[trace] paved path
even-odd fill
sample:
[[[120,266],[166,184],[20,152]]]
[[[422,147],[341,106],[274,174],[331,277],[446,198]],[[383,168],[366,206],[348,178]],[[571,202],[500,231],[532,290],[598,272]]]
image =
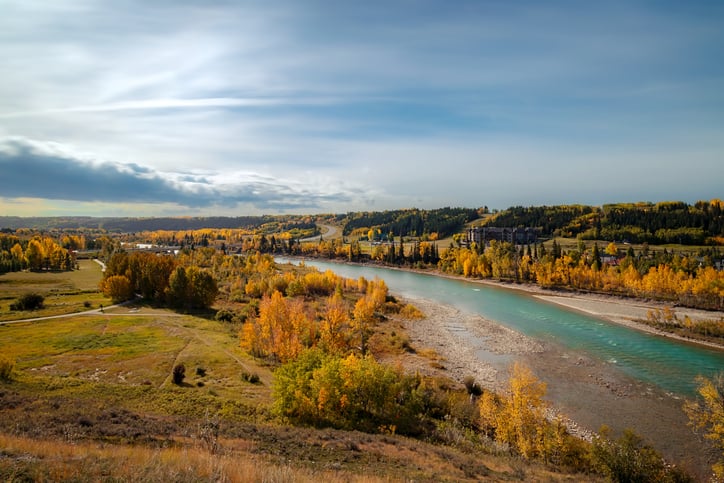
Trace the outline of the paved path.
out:
[[[339,229],[338,227],[331,225],[325,225],[319,224],[318,226],[323,230],[323,234],[299,240],[301,242],[306,242],[319,241],[323,238],[328,239],[335,238]]]
[[[0,325],[4,325],[16,323],[41,321],[44,320],[56,319],[82,315],[127,315],[129,314],[115,313],[104,313],[108,310],[124,306],[136,301],[136,299],[118,304],[111,305],[106,307],[79,312],[75,312],[64,314],[38,317],[5,321],[1,321]],[[152,315],[150,314],[141,314],[137,313],[136,315]]]

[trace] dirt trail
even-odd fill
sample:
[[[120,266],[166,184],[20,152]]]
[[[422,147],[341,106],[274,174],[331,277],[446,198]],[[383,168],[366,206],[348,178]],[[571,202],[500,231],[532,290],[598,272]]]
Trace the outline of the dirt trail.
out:
[[[193,340],[202,344],[208,347],[218,349],[231,359],[247,373],[251,372],[241,359],[230,351],[225,348],[221,347],[217,344],[211,342],[201,335],[199,330],[194,328],[185,326],[177,322],[173,322],[175,327],[187,335],[187,341],[183,348],[178,352],[171,368],[171,371],[160,387],[171,382],[173,369],[181,360],[181,355],[189,346]]]

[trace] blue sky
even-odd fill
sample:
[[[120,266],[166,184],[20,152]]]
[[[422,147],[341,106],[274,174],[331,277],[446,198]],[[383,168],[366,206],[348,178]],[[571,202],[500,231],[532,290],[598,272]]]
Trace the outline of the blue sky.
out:
[[[91,215],[116,216],[215,215],[336,212],[453,206],[504,208],[513,205],[679,200],[690,202],[724,195],[724,2],[441,1],[157,1],[3,1],[0,30],[0,213],[10,215]]]

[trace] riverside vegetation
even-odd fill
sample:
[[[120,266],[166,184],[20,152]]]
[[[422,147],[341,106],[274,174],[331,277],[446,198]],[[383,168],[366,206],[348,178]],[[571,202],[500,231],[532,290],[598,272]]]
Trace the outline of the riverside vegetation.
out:
[[[199,478],[259,481],[267,474],[279,480],[365,480],[414,478],[424,480],[588,479],[644,477],[672,481],[686,480],[684,472],[666,464],[649,446],[630,434],[616,440],[602,435],[591,443],[572,437],[561,423],[543,417],[545,388],[525,367],[515,367],[507,390],[499,395],[480,390],[472,380],[463,385],[442,377],[426,377],[378,362],[380,356],[416,352],[405,340],[400,320],[422,316],[415,308],[393,299],[382,280],[350,280],[300,267],[278,266],[269,255],[229,256],[210,248],[187,251],[174,258],[118,253],[112,256],[100,286],[107,290],[108,280],[122,272],[132,286],[151,297],[134,305],[81,316],[5,325],[0,332],[3,353],[1,386],[3,450],[0,471],[5,479],[87,479],[124,478],[194,480]],[[211,308],[203,304],[184,305],[174,301],[176,278],[193,270],[209,275],[217,289]],[[147,276],[146,263],[161,263],[168,278]],[[68,272],[69,282],[83,270]],[[185,377],[175,377],[182,366]]]
[[[15,323],[1,327],[0,396],[2,402],[0,472],[6,479],[79,479],[138,478],[149,480],[223,479],[256,482],[271,474],[271,480],[360,480],[392,479],[447,480],[548,480],[687,481],[685,472],[664,462],[654,450],[632,432],[617,438],[604,431],[590,442],[572,437],[561,422],[545,419],[545,386],[523,366],[514,366],[508,388],[500,394],[480,390],[474,381],[453,382],[440,373],[435,377],[406,372],[403,366],[379,363],[403,354],[425,359],[431,351],[410,346],[400,321],[421,316],[418,310],[391,297],[383,281],[351,280],[301,267],[278,266],[264,250],[318,250],[352,258],[355,244],[328,240],[302,245],[291,236],[274,239],[258,234],[240,238],[247,254],[230,257],[214,232],[205,233],[175,256],[122,251],[118,239],[107,235],[94,242],[108,267],[95,293],[49,289],[37,280],[31,287],[47,300],[68,298],[74,300],[61,314],[106,305],[105,312],[54,320]],[[702,379],[699,400],[686,405],[693,424],[722,450],[721,383]],[[430,264],[466,253],[486,257],[474,247],[453,247],[439,254],[432,234],[411,244],[381,245],[386,257],[409,260]],[[100,279],[100,269],[89,260],[77,260],[76,271],[60,272],[42,266],[35,271],[6,274],[0,278],[4,294],[24,295],[23,277],[62,279],[68,288],[91,272]],[[118,302],[142,293],[143,299],[125,307],[107,309],[111,299]],[[37,311],[2,312],[2,321],[30,317]],[[13,256],[24,257],[33,234],[28,232]],[[552,249],[550,262],[573,255]],[[721,460],[712,470],[721,477]],[[666,313],[651,317],[667,321]],[[465,274],[465,261],[456,265]],[[88,298],[79,307],[77,296]],[[517,249],[500,252],[521,255]]]

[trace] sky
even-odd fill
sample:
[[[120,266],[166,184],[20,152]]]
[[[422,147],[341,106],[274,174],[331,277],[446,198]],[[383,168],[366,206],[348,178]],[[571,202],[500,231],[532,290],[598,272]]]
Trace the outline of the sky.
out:
[[[0,215],[182,216],[337,213],[451,206],[503,208],[516,206],[680,200],[691,203],[724,196],[724,1],[478,1],[151,0],[0,0]]]

